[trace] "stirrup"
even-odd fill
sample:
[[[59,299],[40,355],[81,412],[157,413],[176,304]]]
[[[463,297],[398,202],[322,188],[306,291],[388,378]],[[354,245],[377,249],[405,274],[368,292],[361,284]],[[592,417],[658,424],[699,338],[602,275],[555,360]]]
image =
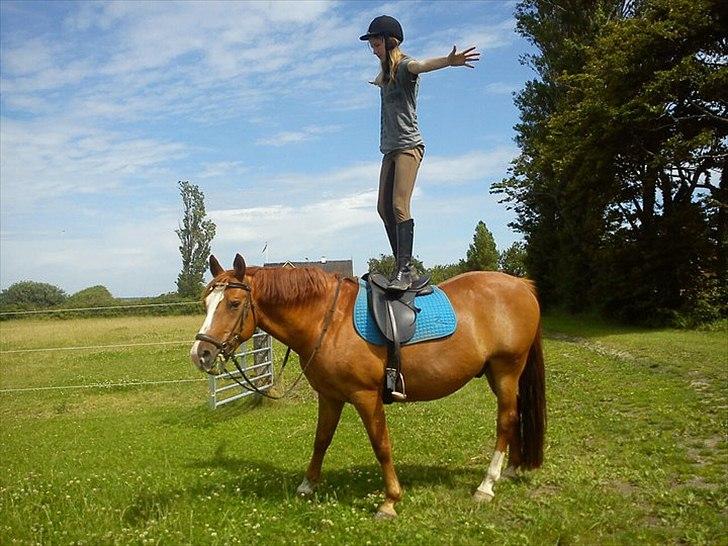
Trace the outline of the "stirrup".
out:
[[[394,401],[396,401],[401,402],[406,401],[407,397],[406,394],[398,392],[399,391],[393,391],[390,393]]]
[[[402,373],[398,373],[398,380],[401,384],[401,391],[397,391],[396,382],[394,386],[389,393],[394,401],[405,401],[407,398],[404,379]]]

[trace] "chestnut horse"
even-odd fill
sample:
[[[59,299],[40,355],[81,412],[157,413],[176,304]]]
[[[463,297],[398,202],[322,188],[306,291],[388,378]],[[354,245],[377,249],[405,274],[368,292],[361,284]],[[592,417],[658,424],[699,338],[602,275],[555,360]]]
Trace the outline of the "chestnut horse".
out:
[[[382,396],[387,348],[367,343],[354,329],[352,313],[359,286],[356,279],[339,277],[316,268],[295,269],[248,267],[238,253],[232,270],[225,271],[213,255],[209,260],[213,278],[205,292],[206,318],[191,350],[191,361],[201,370],[210,373],[216,369],[219,358],[229,358],[242,342],[250,338],[258,326],[299,354],[304,375],[318,395],[318,418],[312,458],[297,493],[310,496],[320,480],[322,463],[337,426],[345,403],[351,403],[360,415],[385,479],[385,498],[376,515],[384,517],[396,517],[395,506],[403,494],[394,468]],[[402,373],[406,379],[407,401],[433,400],[452,394],[474,378],[484,375],[497,398],[496,447],[485,476],[473,495],[476,501],[489,501],[494,497],[493,486],[500,477],[505,454],[509,451],[508,471],[537,468],[542,464],[546,415],[545,378],[540,331],[540,310],[532,283],[498,272],[468,272],[441,283],[440,288],[448,295],[458,318],[455,332],[446,338],[401,347]]]

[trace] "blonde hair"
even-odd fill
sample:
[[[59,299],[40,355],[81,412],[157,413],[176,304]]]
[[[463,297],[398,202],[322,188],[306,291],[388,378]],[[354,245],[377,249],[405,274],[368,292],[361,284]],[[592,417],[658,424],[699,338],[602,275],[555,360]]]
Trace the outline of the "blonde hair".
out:
[[[381,87],[385,85],[390,85],[396,80],[396,76],[399,64],[405,56],[399,47],[400,43],[396,38],[390,38],[386,39],[394,42],[394,47],[386,51],[387,54],[385,59],[381,63],[381,68],[380,72],[372,83]]]

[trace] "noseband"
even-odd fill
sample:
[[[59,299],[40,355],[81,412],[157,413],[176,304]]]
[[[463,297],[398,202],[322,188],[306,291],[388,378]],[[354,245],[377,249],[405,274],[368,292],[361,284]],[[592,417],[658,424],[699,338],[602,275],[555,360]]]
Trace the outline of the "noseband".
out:
[[[225,290],[230,289],[244,289],[248,294],[240,316],[233,329],[233,333],[224,340],[220,340],[210,335],[199,333],[195,336],[196,340],[209,343],[216,347],[219,351],[219,355],[226,361],[233,357],[236,349],[244,340],[240,334],[239,330],[244,325],[248,312],[252,310],[254,318],[255,314],[252,302],[252,291],[250,285],[244,282],[221,282],[213,285],[213,289],[221,287]]]

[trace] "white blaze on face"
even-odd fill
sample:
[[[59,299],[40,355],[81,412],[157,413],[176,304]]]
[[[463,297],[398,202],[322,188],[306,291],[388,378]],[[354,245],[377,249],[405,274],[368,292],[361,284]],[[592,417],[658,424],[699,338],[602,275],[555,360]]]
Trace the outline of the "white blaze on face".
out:
[[[209,330],[212,324],[214,314],[219,304],[224,298],[225,287],[221,286],[215,288],[205,299],[207,314],[199,333],[206,334]]]
[[[213,291],[205,298],[206,312],[206,317],[201,328],[198,333],[202,334],[206,334],[209,330],[211,328],[214,315],[217,308],[224,298],[225,287],[221,286],[213,289]],[[196,341],[193,345],[190,353],[194,359],[197,355],[197,351],[200,341]]]

